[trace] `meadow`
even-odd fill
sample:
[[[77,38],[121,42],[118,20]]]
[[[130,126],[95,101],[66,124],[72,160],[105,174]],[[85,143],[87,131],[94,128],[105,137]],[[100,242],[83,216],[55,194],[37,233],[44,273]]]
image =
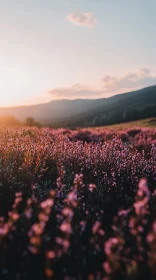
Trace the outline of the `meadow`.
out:
[[[76,130],[20,127],[10,127],[0,126],[0,279],[4,280],[49,279],[80,280],[134,280],[156,280],[156,128],[125,127],[121,130],[112,128],[80,129]]]

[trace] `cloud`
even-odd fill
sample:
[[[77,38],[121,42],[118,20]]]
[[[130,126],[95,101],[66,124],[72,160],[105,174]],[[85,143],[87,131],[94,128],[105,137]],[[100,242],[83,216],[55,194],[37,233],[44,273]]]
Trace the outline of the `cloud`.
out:
[[[122,76],[118,77],[107,75],[104,77],[102,79],[104,86],[104,91],[110,93],[114,92],[114,93],[118,92],[120,93],[121,92],[133,90],[149,86],[156,84],[156,76],[151,75],[150,70],[146,68],[144,68],[137,71],[126,74]]]
[[[75,85],[70,86],[72,87],[56,88],[49,91],[49,92],[53,99],[67,99],[84,98],[98,98],[103,91],[97,90],[92,89],[86,86],[83,86],[79,84],[75,84]]]
[[[68,14],[67,18],[66,19],[70,22],[75,25],[81,26],[90,27],[90,28],[96,26],[97,22],[97,19],[94,14],[88,12],[84,13],[78,12],[74,12],[76,13],[72,13]]]
[[[103,83],[100,89],[94,89],[88,86],[84,86],[79,84],[75,84],[69,87],[65,87],[57,88],[50,90],[49,93],[52,97],[52,99],[73,99],[82,98],[80,99],[87,98],[98,98],[107,97],[120,93],[122,93],[139,89],[150,86],[156,84],[156,76],[151,74],[150,70],[146,68],[142,68],[137,71],[131,72],[119,77],[108,75],[104,76],[102,79],[102,83]]]

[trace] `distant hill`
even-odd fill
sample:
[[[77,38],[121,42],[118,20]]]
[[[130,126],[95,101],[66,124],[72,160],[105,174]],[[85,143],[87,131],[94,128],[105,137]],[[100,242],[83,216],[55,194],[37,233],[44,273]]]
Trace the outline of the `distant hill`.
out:
[[[44,125],[48,125],[54,127],[61,127],[92,126],[107,125],[130,121],[146,118],[156,117],[156,86],[152,86],[150,87],[135,91],[116,95],[109,98],[93,99],[84,99],[66,100],[62,100],[52,101],[48,103],[30,106],[15,107],[9,108],[0,108],[0,116],[12,116],[21,121],[23,121],[28,117],[32,117],[37,121]]]

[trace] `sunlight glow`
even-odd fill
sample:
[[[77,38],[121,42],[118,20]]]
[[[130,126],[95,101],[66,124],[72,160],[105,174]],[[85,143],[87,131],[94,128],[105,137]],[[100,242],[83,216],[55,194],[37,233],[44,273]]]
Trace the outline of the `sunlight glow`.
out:
[[[8,64],[7,66],[0,66],[0,107],[8,107],[25,105],[36,104],[45,102],[49,101],[50,97],[50,95],[48,95],[45,92],[40,85],[37,79],[35,79],[36,77],[36,73],[30,69],[29,74],[26,68],[25,70],[24,67],[16,67]],[[48,97],[46,98],[45,94]]]
[[[21,88],[22,90],[23,77],[19,71],[17,69],[10,66],[5,67],[1,67],[0,72],[0,78],[1,76],[0,83],[0,106],[9,106],[14,105],[19,103],[20,95],[19,90],[18,91],[16,90]]]

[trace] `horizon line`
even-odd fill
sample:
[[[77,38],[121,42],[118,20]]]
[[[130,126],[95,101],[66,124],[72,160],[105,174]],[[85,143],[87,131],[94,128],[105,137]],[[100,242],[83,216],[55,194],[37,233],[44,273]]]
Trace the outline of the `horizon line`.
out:
[[[38,106],[48,104],[52,102],[63,101],[68,101],[85,100],[93,100],[108,99],[113,97],[116,96],[132,92],[135,92],[146,89],[153,87],[155,87],[156,85],[156,84],[154,85],[149,86],[138,88],[140,89],[132,90],[128,91],[115,94],[112,95],[107,97],[95,98],[97,97],[91,98],[93,97],[89,98],[72,98],[74,99],[69,98],[53,99],[52,100],[40,103],[32,104],[14,105],[6,106],[0,105],[0,109],[5,109],[18,108]]]

